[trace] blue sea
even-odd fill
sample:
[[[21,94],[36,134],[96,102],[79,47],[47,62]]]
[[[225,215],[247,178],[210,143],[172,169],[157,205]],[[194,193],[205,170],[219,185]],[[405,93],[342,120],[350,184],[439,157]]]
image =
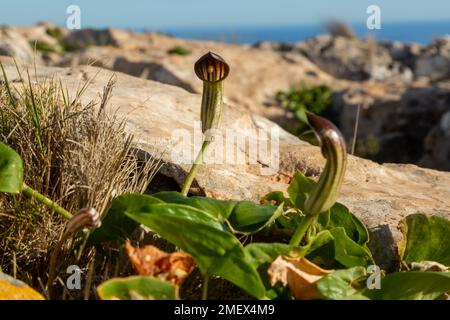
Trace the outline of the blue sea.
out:
[[[209,40],[221,41],[235,43],[254,43],[259,41],[292,42],[302,41],[316,35],[326,33],[326,28],[322,25],[294,25],[290,26],[236,27],[180,28],[166,29],[161,31],[177,37],[188,39]],[[365,23],[353,24],[350,25],[356,34],[360,37],[364,37],[371,35],[380,40],[427,44],[434,38],[446,35],[450,35],[450,20],[448,21],[422,22],[414,22],[382,23],[380,30],[368,30]]]

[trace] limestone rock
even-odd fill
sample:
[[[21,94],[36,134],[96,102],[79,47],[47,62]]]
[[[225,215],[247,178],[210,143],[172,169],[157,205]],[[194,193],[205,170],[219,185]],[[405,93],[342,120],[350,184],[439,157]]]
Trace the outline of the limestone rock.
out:
[[[405,43],[398,41],[391,42],[382,42],[379,44],[388,50],[393,60],[405,65],[412,70],[414,70],[416,62],[417,57],[420,56],[424,49],[422,45],[415,43]]]
[[[415,65],[415,75],[418,77],[427,77],[435,80],[448,79],[450,76],[450,36],[434,40],[424,51],[416,60]]]
[[[295,53],[289,52],[280,53],[271,49],[262,49],[245,45],[226,44],[218,42],[188,41],[158,34],[142,33],[143,34],[127,33],[128,37],[125,46],[96,46],[88,47],[76,52],[68,53],[53,61],[50,65],[66,67],[84,64],[90,64],[148,79],[179,86],[191,92],[201,92],[202,86],[194,72],[193,66],[198,57],[209,51],[213,51],[221,55],[233,68],[227,87],[227,99],[243,108],[269,118],[278,122],[289,121],[285,116],[285,111],[274,104],[273,99],[277,91],[286,90],[293,85],[304,83],[311,84],[333,84],[334,78],[325,73],[303,56]],[[169,54],[168,51],[177,46],[188,49],[191,53],[185,56]]]
[[[34,56],[33,51],[26,38],[22,37],[20,34],[8,27],[0,27],[0,55],[14,57],[18,62],[30,64],[34,63]]]
[[[63,28],[57,26],[47,22],[43,22],[36,25],[32,27],[14,27],[14,30],[31,43],[38,42],[44,43],[56,48],[60,45],[59,39],[63,37],[69,33],[67,29]]]
[[[79,48],[77,49],[85,48],[89,46],[110,46],[108,45],[119,47],[126,45],[126,41],[128,37],[127,32],[117,29],[109,28],[101,30],[87,28],[87,29],[74,30],[66,35],[63,39],[63,41],[73,48]]]
[[[356,121],[356,108],[361,105],[358,129],[359,154],[381,162],[412,163],[418,163],[424,153],[425,139],[432,128],[436,126],[445,112],[450,110],[450,82],[442,83],[432,87],[418,83],[407,85],[400,83],[381,84],[377,83],[368,83],[343,89],[340,94],[335,96],[335,107],[339,116],[339,125],[347,141],[351,141]],[[430,166],[437,165],[443,162],[427,162]],[[435,167],[444,170],[447,166],[443,165]]]
[[[396,79],[406,81],[412,80],[412,73],[409,68],[393,60],[388,50],[369,39],[364,41],[359,39],[339,36],[334,37],[330,35],[319,35],[296,45],[296,49],[307,57],[325,71],[338,78],[352,80],[379,80]]]
[[[450,171],[450,111],[447,111],[441,118],[438,124],[430,131],[425,140],[425,154],[419,162],[421,166],[428,167],[438,167],[444,170]]]
[[[253,45],[240,45],[206,41],[188,41],[156,33],[134,33],[115,29],[97,30],[87,29],[73,32],[63,29],[61,41],[80,49],[70,52],[50,53],[42,54],[45,63],[51,66],[72,67],[80,65],[92,65],[121,72],[138,77],[181,87],[192,93],[200,93],[202,85],[194,74],[192,67],[197,58],[209,50],[216,52],[223,56],[233,68],[226,86],[227,94],[225,98],[228,102],[274,121],[284,128],[291,129],[299,125],[295,115],[281,107],[274,97],[279,90],[286,91],[292,86],[325,84],[333,88],[334,105],[341,128],[349,143],[352,139],[357,105],[363,105],[358,137],[358,154],[379,162],[400,162],[419,163],[425,152],[424,142],[431,129],[435,127],[444,111],[450,108],[445,88],[442,84],[444,68],[436,68],[421,76],[413,75],[412,71],[418,71],[416,67],[434,56],[445,57],[448,45],[445,39],[437,40],[428,46],[395,42],[377,43],[373,40],[363,40],[352,37],[332,36],[328,35],[315,37],[302,43],[291,44],[264,42]],[[27,28],[14,28],[28,38],[45,39],[52,25],[40,25]],[[168,53],[175,47],[185,48],[191,54],[181,55]],[[446,168],[441,161],[426,161],[429,165],[436,169]]]

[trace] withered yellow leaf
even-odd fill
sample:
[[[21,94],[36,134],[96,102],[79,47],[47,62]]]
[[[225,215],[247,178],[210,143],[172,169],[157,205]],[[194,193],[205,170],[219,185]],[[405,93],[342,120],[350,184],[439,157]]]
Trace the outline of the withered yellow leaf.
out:
[[[9,276],[5,274],[0,272],[0,300],[44,300],[44,297],[36,291],[28,286],[24,283]]]
[[[334,270],[326,270],[319,267],[305,258],[304,257],[298,258],[291,258],[280,256],[274,260],[268,270],[268,272],[272,286],[279,282],[288,287],[289,291],[296,299],[305,300],[320,298],[321,296],[316,286],[318,281],[323,277]]]

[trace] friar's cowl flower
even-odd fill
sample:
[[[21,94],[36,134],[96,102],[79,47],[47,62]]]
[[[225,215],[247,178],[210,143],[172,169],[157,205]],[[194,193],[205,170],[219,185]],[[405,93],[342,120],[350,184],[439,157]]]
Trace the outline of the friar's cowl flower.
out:
[[[335,125],[326,119],[308,112],[307,116],[309,124],[319,140],[323,156],[327,159],[325,167],[319,179],[318,183],[314,186],[305,202],[305,206],[306,214],[315,215],[330,209],[335,202],[340,191],[346,169],[347,159],[346,145],[341,133]]]
[[[196,74],[203,82],[203,91],[201,109],[202,132],[204,133],[211,129],[216,129],[219,127],[221,118],[223,101],[223,80],[225,80],[228,75],[230,70],[229,66],[221,56],[211,52],[209,52],[204,55],[195,63],[194,68]]]
[[[313,222],[317,215],[330,209],[336,201],[338,195],[343,181],[346,167],[347,159],[346,145],[341,133],[330,121],[326,119],[308,112],[307,119],[310,126],[312,128],[320,143],[322,153],[326,160],[326,164],[320,176],[319,180],[312,188],[304,205],[304,211],[305,215],[297,227],[290,241],[291,245],[295,246],[299,245]]]
[[[229,66],[222,57],[217,54],[209,52],[204,55],[195,63],[194,68],[196,75],[203,81],[212,83],[224,80],[228,75],[230,70]]]
[[[88,228],[91,229],[100,227],[101,224],[100,215],[94,208],[82,208],[68,221],[65,228],[67,233],[73,233],[84,228]]]
[[[208,52],[197,61],[194,66],[194,70],[196,74],[203,82],[203,90],[201,106],[201,115],[202,131],[205,135],[202,147],[182,186],[182,194],[187,195],[199,166],[203,161],[204,155],[213,138],[215,130],[219,128],[222,113],[223,103],[223,82],[230,72],[230,68],[223,58],[213,52]]]

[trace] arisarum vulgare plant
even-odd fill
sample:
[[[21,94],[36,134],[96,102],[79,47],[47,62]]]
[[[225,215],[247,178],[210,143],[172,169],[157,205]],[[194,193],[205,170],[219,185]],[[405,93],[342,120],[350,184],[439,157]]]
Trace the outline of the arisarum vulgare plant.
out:
[[[340,132],[333,123],[322,117],[309,113],[307,116],[309,124],[315,133],[320,143],[323,156],[328,160],[317,184],[315,185],[305,203],[305,213],[314,215],[328,210],[335,203],[343,181],[345,173],[347,161],[347,154],[345,141]]]
[[[307,116],[308,122],[320,143],[323,156],[327,159],[326,164],[317,184],[315,184],[304,204],[304,211],[305,217],[298,226],[290,242],[291,245],[298,245],[301,241],[307,230],[317,215],[330,209],[335,203],[343,181],[347,162],[347,156],[345,140],[339,130],[327,119],[308,113]]]
[[[195,63],[194,68],[196,74],[203,82],[203,92],[201,108],[201,112],[202,132],[206,134],[208,130],[213,130],[219,127],[221,118],[223,101],[223,81],[228,75],[230,70],[228,64],[219,55],[209,52],[203,56]]]
[[[207,149],[213,138],[214,133],[219,127],[221,119],[223,104],[223,82],[228,75],[230,70],[229,66],[221,56],[211,52],[204,55],[195,63],[194,68],[196,74],[203,82],[203,90],[201,108],[201,115],[202,131],[205,136],[201,149],[182,187],[182,194],[187,195],[199,166],[202,162]]]
[[[387,297],[406,298],[437,298],[450,289],[450,277],[448,272],[394,273],[382,280],[381,290],[370,290],[364,286],[369,275],[368,267],[376,264],[369,249],[369,232],[362,222],[344,205],[336,202],[344,177],[347,160],[345,142],[339,130],[329,121],[314,114],[306,113],[306,119],[319,140],[327,164],[317,182],[305,176],[300,171],[296,172],[286,192],[272,191],[262,199],[262,205],[247,201],[223,200],[198,196],[186,196],[208,146],[214,137],[214,131],[219,127],[222,110],[223,81],[229,73],[229,67],[220,57],[210,52],[198,60],[194,71],[204,84],[201,110],[202,130],[205,135],[202,148],[183,185],[182,192],[164,191],[147,195],[129,194],[120,196],[113,200],[102,222],[102,226],[92,232],[88,244],[97,244],[107,241],[122,242],[131,236],[138,225],[142,225],[191,256],[203,277],[201,299],[208,299],[208,280],[210,276],[227,280],[253,297],[260,299],[307,298],[330,299],[383,299]],[[129,299],[135,297],[140,298],[176,299],[177,288],[171,283],[152,276],[131,277],[111,280],[98,287],[100,298]],[[424,218],[419,216],[407,222],[403,229],[412,231],[405,246],[405,256],[408,262],[418,262],[429,259],[429,252],[437,262],[448,265],[448,245],[430,241],[437,244],[416,252],[410,248],[417,248],[418,239],[423,238],[421,224],[415,220]],[[426,227],[428,238],[445,239],[444,234],[449,234],[450,222],[433,220]],[[305,282],[306,286],[290,285]],[[432,225],[436,230],[430,233]]]
[[[47,292],[50,299],[52,295],[53,282],[55,278],[58,259],[61,249],[65,242],[73,235],[78,231],[84,229],[84,228],[91,229],[97,228],[101,226],[100,215],[94,208],[83,208],[74,215],[69,219],[65,226],[64,231],[61,237],[53,250],[50,260],[49,271],[49,275],[47,283]]]

